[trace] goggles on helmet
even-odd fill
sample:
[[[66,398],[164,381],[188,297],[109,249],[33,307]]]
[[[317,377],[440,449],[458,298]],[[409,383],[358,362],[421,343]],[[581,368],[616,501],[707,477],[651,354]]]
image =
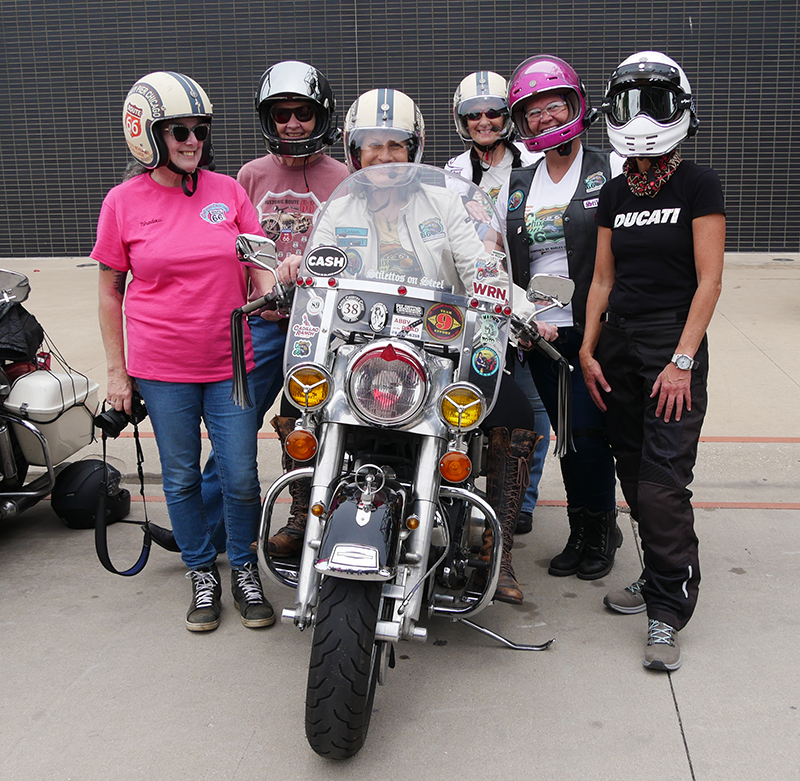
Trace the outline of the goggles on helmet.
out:
[[[639,114],[645,114],[660,123],[667,124],[678,118],[681,113],[691,107],[691,96],[684,93],[680,93],[667,86],[648,84],[639,86],[632,85],[607,98],[601,110],[608,114],[610,123],[617,126],[623,126]]]

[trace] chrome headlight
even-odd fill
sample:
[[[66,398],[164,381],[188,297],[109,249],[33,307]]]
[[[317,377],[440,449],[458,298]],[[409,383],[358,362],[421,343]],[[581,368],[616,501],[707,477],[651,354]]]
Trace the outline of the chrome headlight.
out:
[[[292,404],[302,410],[311,410],[316,409],[326,403],[333,387],[332,379],[327,369],[317,364],[300,364],[290,370],[285,379],[284,384],[285,392]]]
[[[484,396],[478,388],[469,383],[454,383],[443,390],[439,397],[438,404],[439,415],[446,424],[460,431],[468,431],[478,426],[482,421],[485,415],[486,405]]]
[[[424,403],[428,388],[427,374],[423,361],[411,348],[405,345],[386,342],[381,344],[375,344],[356,356],[349,370],[348,392],[353,409],[366,421],[381,425],[399,425],[412,419],[419,411]]]

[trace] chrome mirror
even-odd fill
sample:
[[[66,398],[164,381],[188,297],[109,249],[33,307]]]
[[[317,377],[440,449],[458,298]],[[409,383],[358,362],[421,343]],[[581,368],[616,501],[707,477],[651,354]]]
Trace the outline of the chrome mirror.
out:
[[[548,304],[550,308],[556,307],[563,308],[571,301],[575,286],[573,280],[567,277],[545,274],[535,274],[529,284],[526,295],[527,301],[543,304]]]
[[[240,234],[236,240],[236,250],[239,261],[248,266],[253,267],[273,273],[278,264],[275,242],[270,239],[252,234]]]

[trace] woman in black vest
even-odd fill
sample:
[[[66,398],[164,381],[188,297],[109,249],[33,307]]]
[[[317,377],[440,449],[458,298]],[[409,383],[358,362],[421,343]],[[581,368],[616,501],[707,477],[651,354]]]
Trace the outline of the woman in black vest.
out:
[[[592,402],[579,370],[578,353],[583,338],[586,300],[593,273],[596,239],[594,219],[599,191],[608,180],[621,171],[622,160],[613,154],[581,145],[580,136],[595,117],[580,78],[569,64],[556,57],[541,55],[522,62],[511,77],[508,101],[516,131],[530,152],[545,152],[545,160],[512,172],[506,191],[502,191],[497,202],[507,204],[505,229],[509,244],[514,283],[525,288],[534,272],[569,276],[576,284],[571,306],[548,313],[547,322],[558,326],[554,345],[573,365],[572,379],[574,448],[559,460],[567,497],[570,534],[564,550],[550,561],[548,572],[556,576],[576,575],[588,581],[603,577],[612,569],[616,551],[623,541],[616,519],[614,460],[604,434],[604,416]],[[529,353],[528,366],[552,422],[558,419],[557,373],[554,362],[534,350]]]
[[[644,51],[625,59],[612,74],[603,105],[609,138],[617,151],[627,157],[623,174],[603,190],[598,209],[598,240],[596,267],[587,305],[587,326],[580,358],[589,391],[601,410],[606,410],[620,484],[639,528],[644,556],[644,571],[635,584],[606,596],[605,605],[621,613],[647,612],[649,623],[643,663],[646,668],[671,671],[680,668],[681,655],[677,634],[689,620],[696,605],[700,576],[690,485],[707,400],[708,352],[705,334],[721,290],[725,233],[724,203],[719,177],[712,169],[681,159],[679,144],[697,130],[690,84],[679,64],[659,52]]]

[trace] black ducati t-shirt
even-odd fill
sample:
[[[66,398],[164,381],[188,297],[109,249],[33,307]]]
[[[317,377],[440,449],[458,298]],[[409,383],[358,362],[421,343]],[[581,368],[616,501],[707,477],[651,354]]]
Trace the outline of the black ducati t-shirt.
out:
[[[615,280],[609,299],[609,309],[617,314],[630,316],[689,307],[697,287],[692,231],[692,219],[710,214],[724,213],[724,202],[719,177],[713,169],[683,160],[671,177],[653,197],[633,195],[623,175],[616,177],[605,185],[600,193],[596,219],[598,225],[612,229],[611,247],[615,265]]]

